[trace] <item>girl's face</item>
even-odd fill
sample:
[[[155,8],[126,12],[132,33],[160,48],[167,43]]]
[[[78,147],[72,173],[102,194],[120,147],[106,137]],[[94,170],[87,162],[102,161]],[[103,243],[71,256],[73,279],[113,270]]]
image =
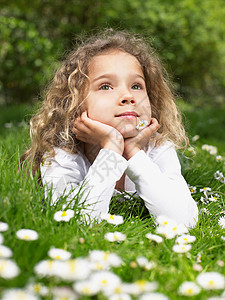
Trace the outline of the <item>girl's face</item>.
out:
[[[88,117],[114,127],[122,134],[124,138],[135,137],[138,133],[136,127],[138,123],[137,117],[142,120],[147,120],[149,123],[151,119],[151,111],[150,102],[147,94],[144,76],[139,62],[135,57],[127,53],[117,50],[98,55],[92,58],[89,65],[88,74],[90,80],[89,91],[88,95],[85,101]]]

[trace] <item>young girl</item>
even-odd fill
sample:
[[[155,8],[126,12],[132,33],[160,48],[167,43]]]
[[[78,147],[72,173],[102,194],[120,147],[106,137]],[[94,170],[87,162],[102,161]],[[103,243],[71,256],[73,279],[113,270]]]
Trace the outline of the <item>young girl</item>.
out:
[[[52,205],[58,200],[60,196],[67,196],[68,201],[73,200],[81,185],[85,186],[84,191],[80,199],[81,203],[86,203],[82,213],[92,219],[99,219],[102,213],[108,213],[111,198],[115,190],[124,190],[130,193],[136,192],[143,200],[150,214],[155,216],[164,215],[188,226],[192,226],[197,222],[198,212],[196,204],[192,198],[186,183],[181,173],[181,169],[175,148],[187,143],[187,139],[164,71],[152,48],[141,38],[125,32],[114,32],[110,29],[105,32],[90,38],[83,42],[66,59],[55,75],[53,80],[48,89],[40,112],[31,119],[32,146],[25,155],[33,165],[34,173],[40,168],[42,181],[46,188],[46,196],[52,188]]]

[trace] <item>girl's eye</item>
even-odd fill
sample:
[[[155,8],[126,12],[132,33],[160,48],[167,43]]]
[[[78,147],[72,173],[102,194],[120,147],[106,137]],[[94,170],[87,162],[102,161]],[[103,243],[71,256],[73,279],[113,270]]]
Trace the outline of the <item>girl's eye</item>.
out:
[[[142,85],[138,84],[134,84],[132,87],[132,89],[134,89],[138,90],[142,89]]]
[[[108,90],[112,89],[111,85],[106,83],[102,84],[99,88],[101,90]]]

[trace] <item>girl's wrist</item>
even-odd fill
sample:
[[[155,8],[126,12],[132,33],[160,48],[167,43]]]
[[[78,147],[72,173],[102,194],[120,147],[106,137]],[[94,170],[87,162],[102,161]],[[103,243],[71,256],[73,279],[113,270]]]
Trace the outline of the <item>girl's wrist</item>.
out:
[[[124,148],[124,144],[122,143],[118,143],[120,144],[113,142],[115,141],[110,141],[106,143],[105,143],[102,148],[107,149],[109,149],[121,155],[123,154]]]
[[[133,157],[136,153],[140,151],[141,149],[137,147],[134,148],[127,151],[124,151],[123,156],[124,158],[128,160]]]

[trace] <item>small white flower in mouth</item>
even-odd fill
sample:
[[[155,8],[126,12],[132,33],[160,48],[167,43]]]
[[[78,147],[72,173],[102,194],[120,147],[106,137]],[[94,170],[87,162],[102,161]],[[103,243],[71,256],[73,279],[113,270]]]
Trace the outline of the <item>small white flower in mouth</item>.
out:
[[[139,122],[137,126],[136,127],[137,130],[141,130],[148,126],[149,125],[148,121],[144,120],[142,120],[137,117],[137,119]]]

